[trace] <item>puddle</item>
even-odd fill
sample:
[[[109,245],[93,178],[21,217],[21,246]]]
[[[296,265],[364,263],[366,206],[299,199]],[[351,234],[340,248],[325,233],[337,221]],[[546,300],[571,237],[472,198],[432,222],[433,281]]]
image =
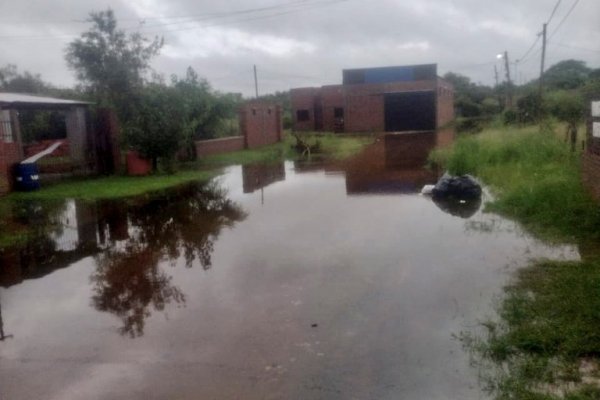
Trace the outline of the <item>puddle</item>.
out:
[[[20,249],[5,249],[0,255],[0,332],[0,397],[10,399],[160,399],[171,398],[184,399],[485,399],[460,343],[451,338],[492,313],[493,297],[499,294],[510,273],[533,257],[578,258],[578,249],[570,246],[550,247],[521,232],[516,224],[492,214],[482,214],[479,205],[437,204],[417,192],[423,184],[435,182],[436,175],[426,171],[390,168],[373,148],[343,168],[303,163],[228,168],[224,175],[208,186],[191,185],[173,192],[128,201],[87,203],[70,201],[46,207],[30,203],[20,218],[36,226],[36,241]]]

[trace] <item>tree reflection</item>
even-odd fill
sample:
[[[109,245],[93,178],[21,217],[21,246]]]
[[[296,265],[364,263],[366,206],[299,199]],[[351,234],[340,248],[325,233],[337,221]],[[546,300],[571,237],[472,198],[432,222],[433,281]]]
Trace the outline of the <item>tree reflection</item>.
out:
[[[120,251],[110,250],[99,257],[97,269],[91,279],[95,285],[94,290],[95,294],[92,299],[97,310],[114,313],[122,320],[123,326],[119,329],[120,333],[134,337],[142,335],[144,330],[145,318],[151,315],[150,307],[157,311],[163,311],[166,304],[173,302],[180,304],[185,303],[185,295],[175,286],[171,284],[172,278],[159,269],[158,265],[159,255],[150,248],[142,248],[135,244],[131,244]]]
[[[160,265],[161,261],[169,261],[173,266],[178,258],[183,257],[186,267],[191,268],[197,260],[204,269],[209,269],[212,264],[211,255],[214,248],[214,242],[224,227],[228,227],[245,218],[244,212],[235,204],[226,197],[224,192],[212,185],[202,187],[192,186],[148,200],[140,200],[129,206],[126,215],[129,225],[129,234],[126,240],[113,242],[109,248],[97,257],[97,269],[91,278],[94,288],[93,304],[98,310],[113,313],[121,319],[123,324],[119,332],[134,338],[143,334],[145,319],[150,316],[152,310],[162,311],[168,303],[185,304],[185,294],[172,283],[172,277],[163,271]]]

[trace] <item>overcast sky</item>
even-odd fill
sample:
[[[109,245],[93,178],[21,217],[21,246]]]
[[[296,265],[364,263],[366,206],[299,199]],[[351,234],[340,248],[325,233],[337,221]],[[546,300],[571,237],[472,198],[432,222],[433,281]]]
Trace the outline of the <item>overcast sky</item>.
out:
[[[204,0],[130,0],[116,1],[80,0],[1,0],[0,5],[0,65],[16,64],[19,69],[41,74],[43,79],[60,86],[70,86],[76,81],[64,60],[64,50],[68,43],[90,26],[85,21],[90,11],[110,8],[114,10],[120,26],[130,32],[138,30],[148,36],[164,36],[165,46],[152,64],[154,70],[167,76],[174,73],[182,76],[190,65],[217,90],[239,92],[249,97],[254,91],[252,65],[257,64],[260,94],[297,87],[341,83],[341,69],[349,68],[430,63],[438,63],[438,74],[453,71],[466,75],[476,82],[493,84],[495,64],[504,78],[503,61],[496,58],[497,54],[507,49],[510,61],[523,60],[511,66],[511,75],[520,82],[534,78],[539,72],[541,40],[524,56],[551,15],[557,0]],[[600,68],[600,0],[561,0],[548,27],[547,65],[569,58],[584,60],[592,67]]]

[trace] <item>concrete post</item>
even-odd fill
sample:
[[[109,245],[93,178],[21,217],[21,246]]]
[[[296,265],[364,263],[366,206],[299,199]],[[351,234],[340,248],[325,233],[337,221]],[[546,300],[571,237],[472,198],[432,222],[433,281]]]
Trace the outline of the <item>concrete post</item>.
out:
[[[71,159],[74,165],[79,170],[88,168],[89,161],[88,158],[88,140],[86,120],[86,111],[84,107],[74,107],[67,112],[66,117],[66,122],[67,138],[69,142]]]

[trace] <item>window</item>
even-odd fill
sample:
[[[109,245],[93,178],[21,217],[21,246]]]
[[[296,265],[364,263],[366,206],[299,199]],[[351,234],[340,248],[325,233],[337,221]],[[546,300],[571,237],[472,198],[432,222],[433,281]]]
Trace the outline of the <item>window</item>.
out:
[[[6,143],[10,143],[14,142],[14,137],[11,123],[10,114],[9,110],[2,110],[0,113],[0,139]]]
[[[305,121],[309,121],[310,119],[310,117],[309,110],[303,109],[301,110],[297,110],[296,115],[297,122],[298,121],[300,122]]]
[[[256,113],[256,109],[254,107],[252,110],[252,113],[255,117]]]
[[[267,111],[270,116],[271,114],[271,108],[267,108],[269,109]]]
[[[344,109],[340,107],[336,107],[335,109],[334,107],[334,118],[343,118],[344,116]]]

